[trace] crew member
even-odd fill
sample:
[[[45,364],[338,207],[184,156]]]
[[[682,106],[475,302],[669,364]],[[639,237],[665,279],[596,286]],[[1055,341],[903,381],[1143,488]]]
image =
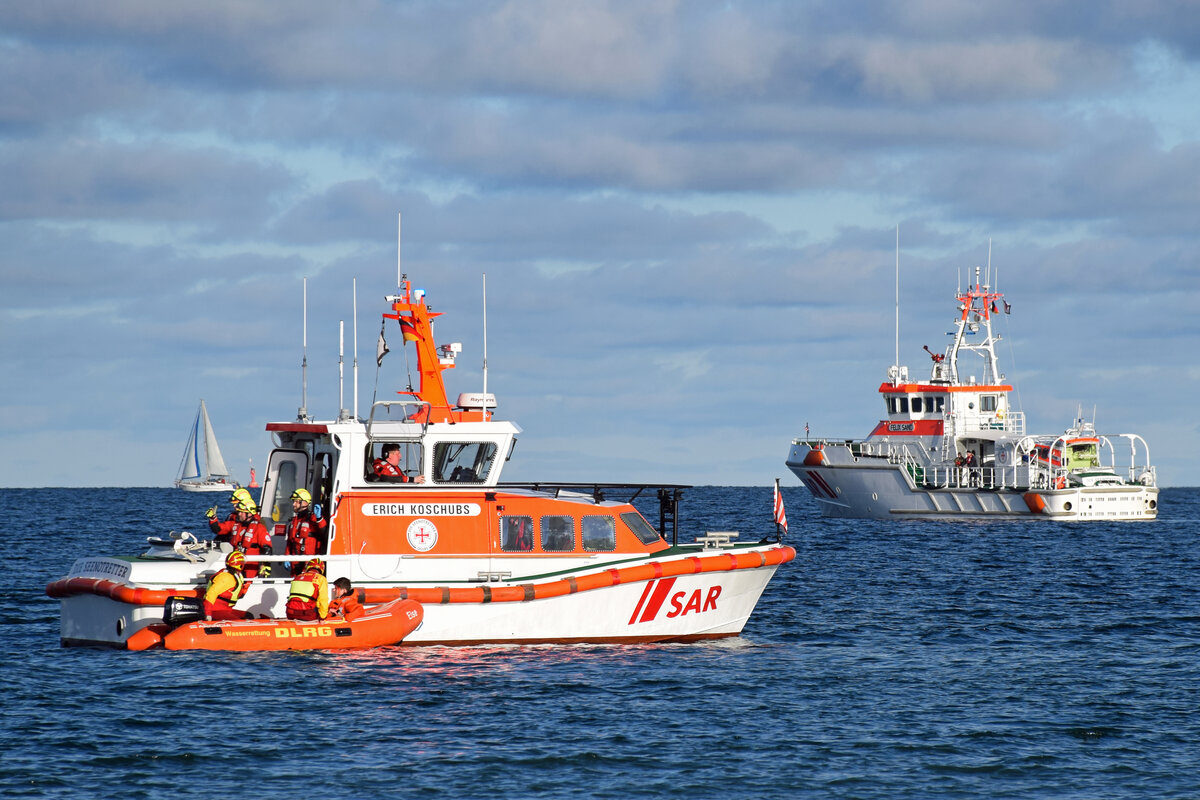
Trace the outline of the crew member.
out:
[[[375,460],[373,464],[373,471],[377,480],[388,482],[409,482],[424,483],[424,476],[418,475],[415,480],[411,478],[401,469],[400,464],[402,455],[399,443],[385,443],[382,448],[381,453],[382,457]]]
[[[348,578],[340,577],[333,582],[334,597],[330,604],[329,611],[331,615],[340,615],[348,621],[353,621],[361,617],[365,613]]]
[[[306,621],[321,620],[327,619],[329,612],[329,595],[324,562],[319,558],[313,558],[307,563],[303,572],[292,580],[286,605],[287,619]]]
[[[244,498],[253,502],[253,497],[246,488],[240,487],[233,491],[230,498],[230,502],[233,508],[224,521],[231,522],[236,519],[236,508],[239,502]],[[217,515],[217,506],[215,505],[207,510],[205,516],[209,521],[210,527]]]
[[[312,506],[312,495],[307,489],[299,488],[292,495],[294,514],[287,526],[285,551],[286,555],[303,556],[307,558],[290,562],[291,573],[294,578],[303,571],[306,560],[323,550],[322,544],[327,533],[328,520],[322,518],[320,505]]]
[[[224,569],[214,574],[210,580],[204,598],[204,611],[208,620],[240,620],[252,618],[252,614],[234,608],[235,603],[245,594],[246,584],[244,577],[245,555],[239,550],[234,550],[226,556]]]
[[[248,492],[235,503],[235,513],[233,519],[220,523],[214,518],[210,518],[209,525],[218,542],[228,542],[247,555],[272,555],[273,551],[270,534],[259,518],[257,507]],[[254,563],[246,566],[246,578],[269,577],[271,572],[270,563]]]

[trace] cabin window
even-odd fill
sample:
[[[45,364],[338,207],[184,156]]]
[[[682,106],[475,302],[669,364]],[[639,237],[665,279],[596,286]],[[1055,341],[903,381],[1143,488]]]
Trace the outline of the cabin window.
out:
[[[532,551],[534,542],[534,529],[533,518],[529,516],[502,516],[501,521],[501,548],[506,551]]]
[[[932,399],[934,403],[934,409],[935,413],[944,413],[945,403],[945,398],[940,396]]]
[[[885,398],[886,402],[887,410],[890,415],[893,415],[897,413],[897,405],[896,400],[893,396]]]
[[[980,410],[984,412],[995,412],[998,407],[998,396],[992,395],[982,395],[980,399]]]
[[[899,413],[907,414],[909,409],[908,398],[906,397],[899,397],[898,400],[898,407]]]
[[[613,517],[609,516],[589,515],[582,518],[582,541],[584,550],[591,551],[614,551],[616,546],[615,537],[615,521]]]
[[[558,552],[571,551],[575,549],[574,519],[570,516],[548,515],[541,517],[541,542],[542,550],[549,552]]]
[[[640,513],[632,512],[627,512],[620,515],[623,521],[643,544],[651,544],[662,539],[659,535]]]
[[[416,482],[423,469],[423,445],[417,441],[393,441],[379,440],[370,442],[366,449],[364,461],[364,477],[370,482],[399,483]]]
[[[922,397],[913,397],[911,401],[912,405],[912,413],[921,413],[923,406]]]
[[[446,483],[482,483],[486,481],[496,456],[497,447],[494,443],[484,442],[450,443],[445,442],[434,445],[434,481]]]

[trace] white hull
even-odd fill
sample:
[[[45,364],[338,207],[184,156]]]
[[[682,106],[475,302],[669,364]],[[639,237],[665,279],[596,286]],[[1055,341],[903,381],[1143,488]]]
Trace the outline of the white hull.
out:
[[[778,565],[770,564],[761,567],[706,572],[634,581],[547,598],[513,602],[479,602],[423,603],[425,615],[422,625],[405,639],[404,645],[462,645],[492,643],[616,643],[686,641],[739,635]],[[129,635],[163,618],[160,604],[135,604],[86,593],[61,598],[61,634],[63,645],[123,647]],[[98,579],[154,591],[203,583],[200,575],[216,568],[222,558],[215,549],[202,565],[176,561],[151,562],[109,558],[79,559],[69,577]],[[255,580],[237,608],[282,619],[290,578]],[[657,560],[663,563],[721,552],[696,548],[693,552]],[[738,547],[738,553],[768,550],[770,546]],[[594,563],[589,571],[577,573],[580,580],[597,571]],[[520,583],[489,583],[494,590]],[[455,588],[477,588],[479,584],[458,584]],[[371,589],[385,588],[373,583]]]
[[[228,493],[233,491],[237,488],[237,484],[211,481],[207,482],[176,482],[177,489],[178,488],[188,492],[223,492]]]

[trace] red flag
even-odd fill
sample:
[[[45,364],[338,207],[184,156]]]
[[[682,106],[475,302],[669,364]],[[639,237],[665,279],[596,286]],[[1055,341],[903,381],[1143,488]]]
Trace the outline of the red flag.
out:
[[[774,520],[781,530],[786,533],[788,526],[783,501],[779,489],[779,480],[776,478],[774,492]]]

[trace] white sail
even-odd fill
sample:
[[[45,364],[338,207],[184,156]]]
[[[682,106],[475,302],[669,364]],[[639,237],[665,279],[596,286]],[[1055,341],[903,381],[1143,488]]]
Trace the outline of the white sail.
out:
[[[201,400],[200,411],[203,418],[205,442],[205,453],[207,473],[206,477],[226,477],[230,474],[222,457],[203,399]]]
[[[196,442],[198,435],[200,418],[198,413],[197,417],[193,424],[189,438],[186,445],[179,473],[178,480],[189,480],[201,477],[200,467]]]

